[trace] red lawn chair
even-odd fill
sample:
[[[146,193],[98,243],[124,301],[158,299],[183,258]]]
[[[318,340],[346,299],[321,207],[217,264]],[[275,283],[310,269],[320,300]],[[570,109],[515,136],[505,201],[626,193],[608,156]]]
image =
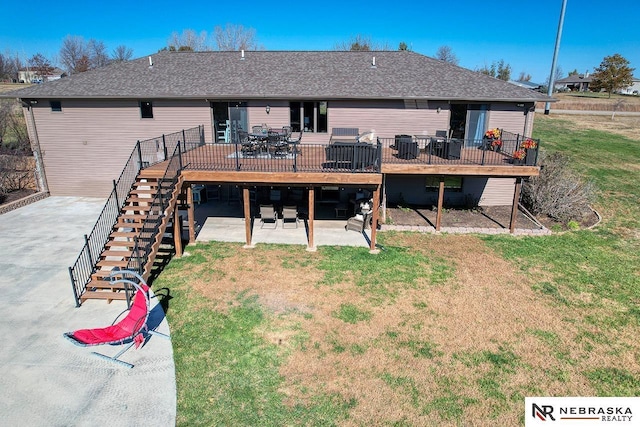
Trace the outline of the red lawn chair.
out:
[[[115,324],[119,317],[115,319],[113,324],[102,328],[84,329],[63,333],[64,337],[68,339],[74,344],[82,347],[107,344],[112,345],[127,345],[113,357],[95,352],[91,353],[100,357],[123,365],[130,368],[135,366],[118,358],[134,345],[138,348],[144,342],[148,334],[158,335],[168,339],[167,335],[149,329],[147,323],[150,311],[149,288],[142,277],[133,271],[123,270],[116,270],[109,277],[122,276],[123,278],[113,281],[112,284],[123,283],[133,286],[135,290],[133,301],[126,316]],[[137,279],[138,283],[125,278],[125,276],[132,276]]]

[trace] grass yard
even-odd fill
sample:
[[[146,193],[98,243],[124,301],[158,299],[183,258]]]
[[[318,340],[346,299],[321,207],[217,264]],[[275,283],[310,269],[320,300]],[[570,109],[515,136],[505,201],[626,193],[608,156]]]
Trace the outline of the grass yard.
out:
[[[559,118],[538,116],[534,136],[543,140],[545,149],[567,151],[575,160],[576,168],[595,181],[601,193],[596,208],[604,215],[603,223],[593,231],[579,231],[543,237],[444,235],[380,232],[379,237],[386,250],[375,256],[361,248],[321,247],[317,253],[308,253],[303,246],[260,245],[247,251],[240,244],[218,243],[187,246],[188,256],[172,260],[154,284],[154,289],[167,288],[170,293],[167,315],[172,331],[178,391],[178,425],[395,425],[523,425],[524,396],[549,395],[640,396],[640,275],[639,175],[640,141],[607,132],[579,129]]]

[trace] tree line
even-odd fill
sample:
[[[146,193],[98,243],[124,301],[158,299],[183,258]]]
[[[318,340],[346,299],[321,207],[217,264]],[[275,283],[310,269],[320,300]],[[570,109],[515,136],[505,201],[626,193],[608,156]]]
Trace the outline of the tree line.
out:
[[[223,51],[252,50],[265,50],[264,46],[258,43],[255,29],[229,23],[224,26],[216,26],[210,36],[206,31],[198,32],[192,29],[185,29],[181,33],[173,32],[167,40],[167,44],[158,51],[204,51],[216,49]],[[101,67],[114,62],[130,60],[133,54],[132,49],[122,44],[109,53],[103,41],[92,39],[85,41],[83,37],[69,35],[63,39],[59,53],[58,62],[67,74],[74,74]],[[629,61],[617,53],[605,58],[594,71],[591,84],[592,90],[604,90],[610,93],[632,85],[634,68],[629,67]],[[54,68],[54,60],[40,53],[33,54],[24,64],[17,54],[0,54],[0,80],[13,80],[20,70],[28,67],[36,74],[40,76],[50,75]],[[388,43],[374,43],[370,37],[358,34],[334,46],[334,50],[356,51],[394,50]],[[512,67],[503,59],[476,68],[475,71],[505,81],[512,80]],[[459,61],[452,48],[446,44],[436,50],[434,57],[444,62],[458,65]],[[522,81],[531,81],[531,74],[521,71],[517,80]],[[564,77],[559,66],[554,72],[554,81]],[[398,50],[411,50],[404,41],[398,45]],[[577,73],[577,69],[568,74]]]

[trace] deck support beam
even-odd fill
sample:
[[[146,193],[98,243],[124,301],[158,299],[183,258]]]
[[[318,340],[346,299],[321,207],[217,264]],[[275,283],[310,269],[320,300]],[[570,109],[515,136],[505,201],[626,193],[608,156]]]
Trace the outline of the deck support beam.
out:
[[[173,214],[174,218],[173,219],[173,230],[174,242],[176,257],[181,257],[183,253],[182,240],[182,219],[179,214],[179,210],[176,205]]]
[[[195,243],[195,218],[193,198],[193,192],[190,183],[187,187],[187,208],[189,231],[189,244]]]
[[[376,249],[377,233],[377,227],[379,218],[380,204],[380,185],[377,185],[373,193],[373,197],[371,233],[370,244],[369,248],[371,253],[378,253],[378,250]]]
[[[308,244],[307,251],[316,251],[316,248],[314,244],[314,229],[315,207],[315,192],[314,187],[310,187],[308,194]]]
[[[522,178],[518,177],[515,184],[513,204],[512,205],[512,209],[509,229],[511,234],[513,234],[515,230],[518,207],[521,192],[522,182]]]
[[[245,224],[245,248],[253,248],[252,241],[252,222],[251,215],[250,196],[250,192],[249,187],[243,185],[242,191],[244,216]]]
[[[438,201],[436,221],[436,228],[435,226],[436,231],[440,231],[441,225],[442,214],[444,195],[445,180],[444,176],[440,176],[439,188],[438,193]]]

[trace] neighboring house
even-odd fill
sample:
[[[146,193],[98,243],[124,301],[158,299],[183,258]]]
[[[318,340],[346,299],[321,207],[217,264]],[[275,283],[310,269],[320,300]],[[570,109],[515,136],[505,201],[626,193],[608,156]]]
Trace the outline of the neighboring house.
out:
[[[333,51],[249,51],[243,52],[162,52],[132,61],[117,63],[43,85],[30,87],[1,96],[23,99],[31,137],[37,138],[43,154],[44,168],[51,194],[107,197],[136,141],[203,124],[206,142],[237,141],[237,131],[264,123],[274,127],[288,126],[303,131],[302,144],[329,144],[333,128],[358,128],[360,132],[374,130],[386,150],[393,145],[397,134],[415,136],[420,150],[417,158],[406,162],[397,154],[382,158],[379,183],[385,201],[435,205],[439,198],[438,180],[448,176],[446,203],[493,205],[513,205],[515,184],[522,177],[537,175],[539,168],[510,165],[508,156],[496,163],[490,163],[479,148],[486,129],[500,128],[514,135],[509,155],[522,138],[531,134],[536,101],[549,101],[545,95],[435,59],[407,51],[354,52]],[[455,138],[477,159],[469,162],[459,158],[446,164],[442,157],[426,155],[427,137],[437,134]],[[308,174],[303,177],[264,173],[258,183],[252,175],[252,185],[289,186],[289,179],[305,183],[306,188],[337,184],[335,176],[325,173]],[[352,173],[342,192],[348,192],[372,182],[361,173]],[[209,182],[238,182],[239,171],[229,178],[211,177]],[[208,178],[202,174],[199,181],[205,184]]]
[[[45,81],[52,81],[57,80],[66,75],[64,71],[58,68],[54,68],[54,70],[49,74],[45,76],[42,76],[37,72],[30,69],[23,69],[19,70],[18,75],[18,82],[23,83],[42,83]]]
[[[589,85],[593,79],[588,72],[584,74],[574,74],[564,78],[555,81],[554,87],[558,90],[562,90],[579,91],[584,92],[589,90]]]
[[[633,80],[632,85],[620,91],[621,94],[632,95],[639,95],[640,93],[640,79],[634,77]]]

